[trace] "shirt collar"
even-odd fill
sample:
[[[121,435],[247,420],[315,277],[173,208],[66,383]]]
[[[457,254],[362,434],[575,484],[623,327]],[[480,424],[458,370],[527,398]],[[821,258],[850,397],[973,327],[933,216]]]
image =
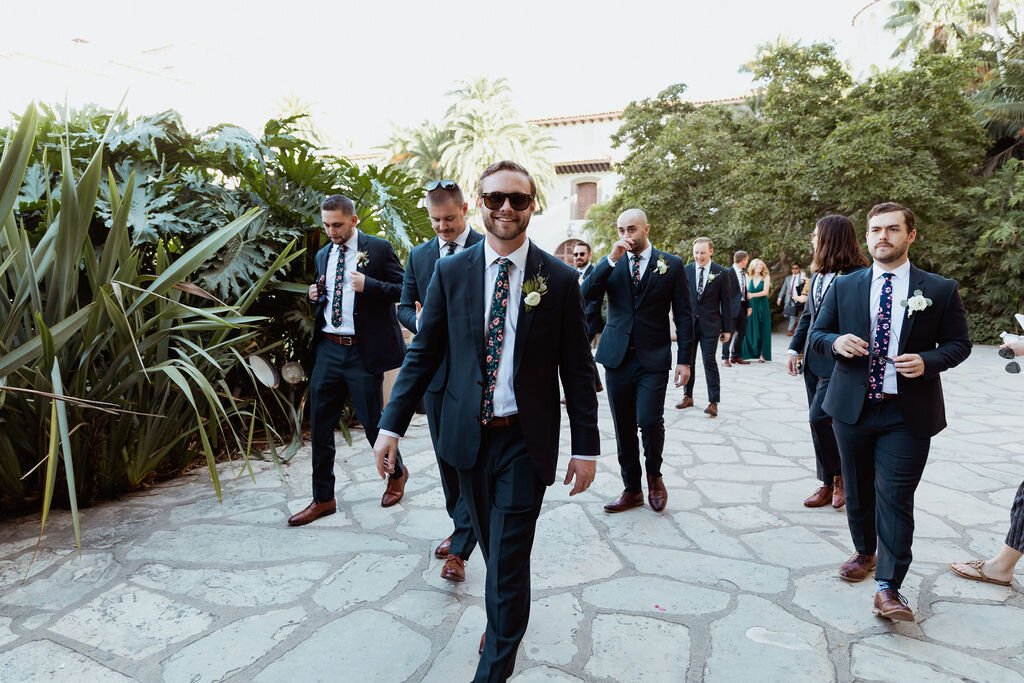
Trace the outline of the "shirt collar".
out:
[[[873,264],[872,269],[872,281],[876,280],[882,277],[885,272],[892,272],[894,280],[899,280],[908,279],[911,266],[909,259],[892,271],[885,271],[877,264]]]
[[[522,246],[517,249],[506,257],[510,260],[515,267],[521,270],[525,269],[527,256],[531,242],[527,238]],[[486,267],[490,267],[501,255],[492,249],[488,241],[484,239],[485,263]]]
[[[349,251],[356,250],[358,246],[359,229],[353,231],[352,236],[347,240],[343,244]],[[340,251],[340,245],[335,245],[336,250]]]
[[[465,247],[471,228],[467,222],[465,229],[458,235],[454,241],[456,243],[461,247]],[[447,243],[442,241],[442,247]]]
[[[648,243],[647,248],[640,253],[641,262],[650,261],[652,253],[654,248],[652,243]],[[629,258],[632,259],[632,253]]]

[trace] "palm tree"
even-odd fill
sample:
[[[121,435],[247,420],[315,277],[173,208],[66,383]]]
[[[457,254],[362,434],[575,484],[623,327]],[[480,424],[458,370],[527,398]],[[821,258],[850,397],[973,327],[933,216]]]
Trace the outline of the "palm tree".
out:
[[[411,175],[424,183],[430,180],[443,179],[448,177],[441,159],[443,149],[451,140],[450,131],[429,121],[424,121],[420,126],[412,128],[401,128],[394,131],[388,141],[383,147],[389,155],[388,163],[399,166]]]
[[[893,0],[890,4],[893,13],[883,26],[893,32],[907,29],[891,57],[897,57],[909,52],[927,50],[942,53],[953,52],[961,42],[978,34],[991,24],[990,15],[991,5],[995,5],[998,13],[998,0]],[[998,15],[995,23],[998,25]]]

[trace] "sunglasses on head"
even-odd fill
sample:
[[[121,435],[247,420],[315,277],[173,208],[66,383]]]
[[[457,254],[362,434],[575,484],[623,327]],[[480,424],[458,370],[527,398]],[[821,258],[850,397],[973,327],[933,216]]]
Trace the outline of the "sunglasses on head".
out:
[[[426,186],[426,191],[431,192],[439,188],[446,190],[451,190],[458,189],[458,185],[455,181],[443,179],[441,180],[430,181]]]
[[[507,198],[512,209],[516,211],[522,211],[529,208],[534,198],[532,194],[518,193],[490,192],[480,194],[486,208],[493,211],[500,210],[504,205]]]
[[[1016,361],[1010,360],[1012,361],[1005,366],[1005,371],[1012,374],[1017,374],[1021,373],[1021,365]],[[1005,359],[1013,359],[1015,354],[1011,348],[1001,348],[997,351],[999,356]]]

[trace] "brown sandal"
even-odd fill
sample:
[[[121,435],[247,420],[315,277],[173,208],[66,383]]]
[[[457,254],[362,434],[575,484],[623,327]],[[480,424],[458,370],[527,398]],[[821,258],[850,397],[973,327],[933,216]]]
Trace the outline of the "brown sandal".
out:
[[[985,560],[971,560],[963,563],[951,563],[949,566],[952,571],[959,576],[966,579],[982,582],[986,582],[1002,586],[1010,586],[1012,582],[995,579],[987,576],[984,572],[982,568],[985,563]],[[955,564],[961,564],[968,566],[978,572],[977,576],[966,573],[956,568]]]

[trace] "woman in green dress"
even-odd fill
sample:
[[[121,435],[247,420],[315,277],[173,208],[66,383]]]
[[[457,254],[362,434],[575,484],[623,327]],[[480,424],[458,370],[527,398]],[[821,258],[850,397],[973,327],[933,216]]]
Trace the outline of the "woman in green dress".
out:
[[[742,347],[742,357],[746,359],[756,359],[760,362],[771,361],[771,318],[769,298],[771,280],[767,266],[762,259],[753,259],[748,268],[747,290],[750,307],[748,315],[747,328]]]

